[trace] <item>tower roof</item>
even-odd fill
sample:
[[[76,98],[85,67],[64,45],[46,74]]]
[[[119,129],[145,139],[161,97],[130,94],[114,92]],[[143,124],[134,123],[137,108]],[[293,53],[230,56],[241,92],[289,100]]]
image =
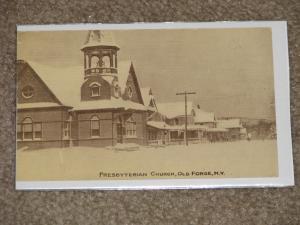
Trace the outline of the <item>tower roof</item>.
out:
[[[119,48],[115,42],[114,39],[112,32],[107,30],[103,31],[97,30],[90,30],[88,33],[86,40],[82,48],[83,49],[88,47],[107,46],[114,47],[118,49],[120,49]]]

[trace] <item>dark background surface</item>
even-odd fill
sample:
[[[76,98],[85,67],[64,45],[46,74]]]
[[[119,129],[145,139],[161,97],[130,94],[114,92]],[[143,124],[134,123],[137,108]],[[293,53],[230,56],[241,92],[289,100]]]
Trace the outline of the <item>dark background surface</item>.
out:
[[[56,224],[62,225],[111,224],[171,224],[183,224],[212,225],[219,224],[246,225],[250,224],[261,225],[283,225],[287,224],[300,225],[300,189],[298,185],[300,176],[300,36],[300,0],[284,1],[266,1],[262,0],[242,1],[219,0],[203,1],[192,0],[186,1],[169,1],[165,0],[155,1],[96,1],[82,0],[78,1],[62,0],[35,1],[31,0],[10,1],[0,0],[0,224],[8,225],[25,224],[51,225]],[[193,190],[128,191],[14,191],[15,181],[14,177],[15,169],[15,144],[14,140],[15,132],[15,70],[16,48],[16,24],[50,24],[95,22],[108,23],[185,21],[222,21],[225,20],[288,20],[289,47],[291,79],[291,106],[294,161],[296,186],[287,188],[227,189]]]

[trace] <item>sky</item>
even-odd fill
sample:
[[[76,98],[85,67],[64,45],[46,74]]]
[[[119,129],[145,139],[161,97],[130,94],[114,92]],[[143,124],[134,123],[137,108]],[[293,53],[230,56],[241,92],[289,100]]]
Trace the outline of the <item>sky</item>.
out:
[[[188,96],[189,100],[200,106],[203,110],[216,112],[216,116],[261,118],[274,119],[274,87],[272,53],[272,39],[271,30],[267,28],[240,28],[238,29],[192,29],[170,30],[132,30],[112,31],[115,41],[120,48],[118,55],[118,61],[131,59],[132,61],[141,87],[151,87],[157,102],[166,102],[183,101],[185,97],[176,95],[177,92],[186,91],[193,91],[197,94]],[[26,32],[18,33],[17,58],[57,67],[63,67],[83,65],[83,54],[80,50],[86,39],[87,31],[53,31],[49,32]]]

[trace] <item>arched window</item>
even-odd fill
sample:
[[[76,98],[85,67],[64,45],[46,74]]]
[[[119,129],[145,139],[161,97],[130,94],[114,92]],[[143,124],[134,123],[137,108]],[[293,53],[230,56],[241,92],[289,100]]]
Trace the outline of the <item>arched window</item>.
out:
[[[127,89],[127,94],[129,98],[132,98],[133,94],[133,91],[131,87],[129,86]]]
[[[26,117],[20,124],[17,124],[17,140],[41,140],[42,138],[42,123],[40,122],[33,122],[31,118],[30,117]]]
[[[97,56],[92,56],[91,59],[91,68],[94,68],[101,67],[99,57]]]
[[[22,123],[23,139],[26,140],[32,140],[33,138],[33,126],[32,119],[28,117],[24,119]]]
[[[106,68],[110,68],[111,67],[110,62],[110,57],[108,56],[103,56],[102,60],[103,62],[103,67]]]
[[[126,122],[125,126],[126,130],[126,136],[129,137],[136,137],[136,123],[131,116]]]
[[[34,91],[33,87],[32,87],[28,85],[29,86],[25,86],[22,90],[22,95],[23,97],[28,99],[29,98],[33,97]]]
[[[100,135],[100,121],[98,117],[99,116],[95,116],[95,115],[91,117],[90,124],[90,129],[91,137],[99,137]]]
[[[98,84],[100,83],[94,82],[89,85],[91,89],[91,96],[93,97],[100,96],[101,92],[100,94],[100,86],[102,85]]]

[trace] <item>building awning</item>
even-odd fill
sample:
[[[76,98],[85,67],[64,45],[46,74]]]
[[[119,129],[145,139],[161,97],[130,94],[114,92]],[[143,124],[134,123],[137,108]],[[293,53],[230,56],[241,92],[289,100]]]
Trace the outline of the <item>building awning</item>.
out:
[[[147,125],[158,129],[174,131],[183,131],[185,130],[185,126],[183,125],[169,125],[162,121],[149,121],[148,120]],[[192,130],[206,130],[207,128],[206,126],[198,125],[188,125],[187,130],[191,131]]]

